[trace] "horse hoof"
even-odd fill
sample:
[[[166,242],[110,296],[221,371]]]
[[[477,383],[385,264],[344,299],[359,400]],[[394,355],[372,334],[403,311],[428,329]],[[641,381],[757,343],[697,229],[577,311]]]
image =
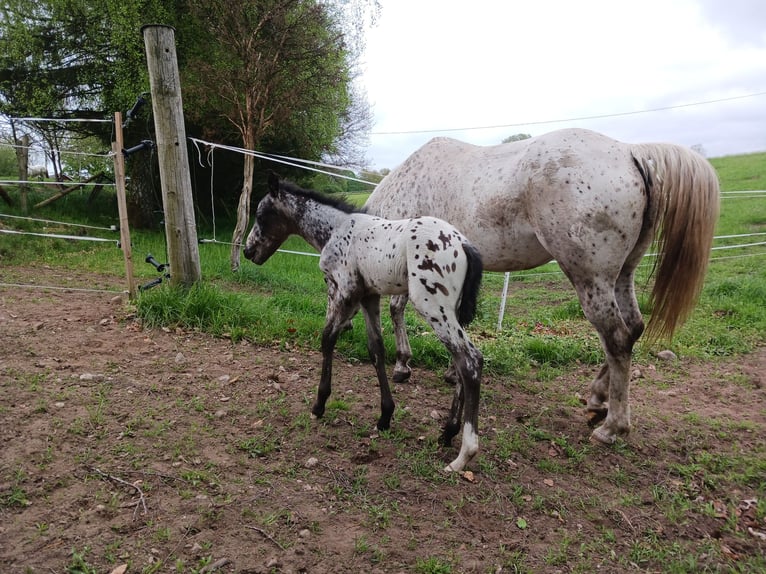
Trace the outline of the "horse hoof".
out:
[[[614,435],[609,433],[601,427],[595,429],[592,433],[590,437],[591,442],[596,444],[611,445],[615,443],[617,437]]]
[[[411,376],[411,371],[396,371],[392,374],[392,378],[393,382],[399,384],[407,382]]]
[[[457,471],[454,470],[450,462],[450,464],[446,465],[443,470],[444,472],[449,474]]]
[[[314,407],[311,411],[311,417],[317,419],[323,418],[324,410],[323,408]]]

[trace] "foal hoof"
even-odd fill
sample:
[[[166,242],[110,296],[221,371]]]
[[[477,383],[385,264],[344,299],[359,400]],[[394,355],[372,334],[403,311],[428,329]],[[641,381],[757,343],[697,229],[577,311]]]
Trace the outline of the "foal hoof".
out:
[[[319,419],[323,417],[325,409],[316,405],[311,409],[311,414],[312,418],[314,418]]]
[[[393,382],[399,384],[407,382],[411,376],[411,370],[401,371],[397,371],[395,370],[392,375]]]
[[[388,421],[383,421],[382,419],[377,422],[376,427],[377,431],[388,431],[390,428],[390,420]]]
[[[443,429],[443,431],[439,438],[439,444],[445,447],[451,447],[453,438],[457,435],[460,429],[460,425],[453,425],[447,424]]]

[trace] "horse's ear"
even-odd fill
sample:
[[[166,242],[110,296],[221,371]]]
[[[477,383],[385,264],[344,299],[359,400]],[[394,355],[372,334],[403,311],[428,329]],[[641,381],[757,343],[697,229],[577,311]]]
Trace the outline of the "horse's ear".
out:
[[[268,187],[270,195],[276,196],[279,190],[279,183],[280,183],[278,175],[274,171],[269,170],[268,177]]]

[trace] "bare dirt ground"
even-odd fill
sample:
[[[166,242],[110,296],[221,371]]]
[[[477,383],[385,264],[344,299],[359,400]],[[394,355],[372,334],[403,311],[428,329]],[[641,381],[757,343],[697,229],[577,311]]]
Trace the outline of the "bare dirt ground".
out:
[[[762,514],[765,478],[729,469],[764,468],[766,433],[766,351],[712,363],[686,359],[638,365],[632,391],[633,431],[629,439],[610,448],[593,445],[576,393],[585,393],[594,369],[584,367],[545,383],[488,376],[484,382],[480,423],[481,451],[465,476],[445,476],[440,469],[458,452],[435,444],[452,393],[435,373],[416,369],[411,383],[394,386],[397,409],[391,434],[374,433],[378,399],[373,367],[337,358],[331,409],[320,422],[308,417],[319,376],[320,354],[279,345],[260,347],[178,330],[145,330],[126,305],[109,293],[5,287],[0,287],[0,569],[4,572],[377,572],[663,572],[670,562],[688,560],[688,571],[742,571],[766,552],[766,523]],[[76,277],[49,270],[13,270],[0,281],[52,285],[87,284],[120,289],[118,278]]]

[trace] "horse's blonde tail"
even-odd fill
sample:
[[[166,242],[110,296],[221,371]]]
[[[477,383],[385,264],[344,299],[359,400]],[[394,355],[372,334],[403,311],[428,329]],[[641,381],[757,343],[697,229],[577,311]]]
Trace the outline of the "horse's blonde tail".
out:
[[[690,149],[670,144],[641,144],[634,146],[633,155],[646,182],[650,205],[648,213],[652,219],[651,224],[656,233],[656,254],[654,286],[650,296],[652,310],[646,333],[649,340],[669,339],[690,315],[700,295],[706,273],[720,207],[719,183],[717,173],[706,159]]]

